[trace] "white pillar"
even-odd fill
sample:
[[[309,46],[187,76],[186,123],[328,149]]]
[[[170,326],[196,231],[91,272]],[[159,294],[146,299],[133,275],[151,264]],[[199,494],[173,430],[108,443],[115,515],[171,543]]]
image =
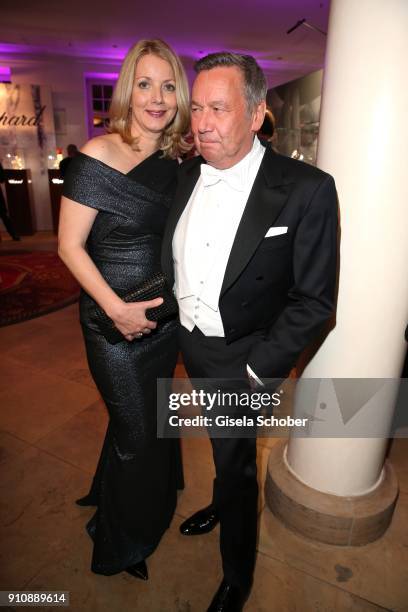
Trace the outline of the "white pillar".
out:
[[[408,0],[332,0],[331,6],[324,77],[317,165],[335,176],[341,212],[341,250],[337,324],[304,372],[305,378],[396,378],[400,376],[405,349],[404,330],[408,321],[408,78],[407,68],[408,46]],[[361,495],[374,488],[380,481],[387,439],[371,438],[290,438],[286,457],[289,468],[299,480],[317,490],[343,496]],[[393,397],[392,393],[384,403],[381,417],[386,427],[393,409]]]

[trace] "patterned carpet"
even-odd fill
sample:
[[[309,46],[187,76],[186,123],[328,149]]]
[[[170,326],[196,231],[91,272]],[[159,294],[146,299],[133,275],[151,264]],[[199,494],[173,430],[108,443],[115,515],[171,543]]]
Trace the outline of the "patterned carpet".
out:
[[[2,250],[0,254],[0,327],[16,323],[52,312],[75,302],[79,296],[79,285],[55,252],[47,251]]]

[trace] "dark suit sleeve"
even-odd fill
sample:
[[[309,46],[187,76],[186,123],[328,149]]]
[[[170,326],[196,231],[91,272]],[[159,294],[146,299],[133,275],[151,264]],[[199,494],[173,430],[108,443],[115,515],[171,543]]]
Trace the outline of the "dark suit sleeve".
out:
[[[337,225],[338,213],[336,189],[333,178],[327,175],[315,191],[298,226],[294,240],[293,261],[293,272],[294,282],[288,293],[288,303],[268,331],[267,337],[252,348],[247,362],[259,378],[286,378],[300,354],[319,333],[325,322],[333,315],[335,295],[337,262]]]

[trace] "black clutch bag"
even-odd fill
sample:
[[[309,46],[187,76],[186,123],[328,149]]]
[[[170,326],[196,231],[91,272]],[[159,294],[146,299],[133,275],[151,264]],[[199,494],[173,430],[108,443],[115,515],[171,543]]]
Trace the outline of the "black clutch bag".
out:
[[[146,310],[146,318],[150,320],[160,322],[172,317],[178,312],[177,302],[171,290],[169,289],[165,275],[162,273],[157,273],[149,279],[145,281],[135,288],[130,292],[120,296],[125,303],[146,301],[161,297],[165,300],[160,306]],[[117,329],[112,320],[100,306],[95,306],[90,309],[89,317],[109,343],[114,344],[125,340],[123,334]]]

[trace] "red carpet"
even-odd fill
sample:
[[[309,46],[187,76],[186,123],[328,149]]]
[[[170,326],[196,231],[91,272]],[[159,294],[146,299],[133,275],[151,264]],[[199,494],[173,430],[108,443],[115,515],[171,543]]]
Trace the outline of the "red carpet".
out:
[[[7,251],[0,251],[0,326],[9,325],[40,316],[64,307],[76,301],[79,296],[79,285],[55,252],[49,251],[36,251],[11,250]]]

